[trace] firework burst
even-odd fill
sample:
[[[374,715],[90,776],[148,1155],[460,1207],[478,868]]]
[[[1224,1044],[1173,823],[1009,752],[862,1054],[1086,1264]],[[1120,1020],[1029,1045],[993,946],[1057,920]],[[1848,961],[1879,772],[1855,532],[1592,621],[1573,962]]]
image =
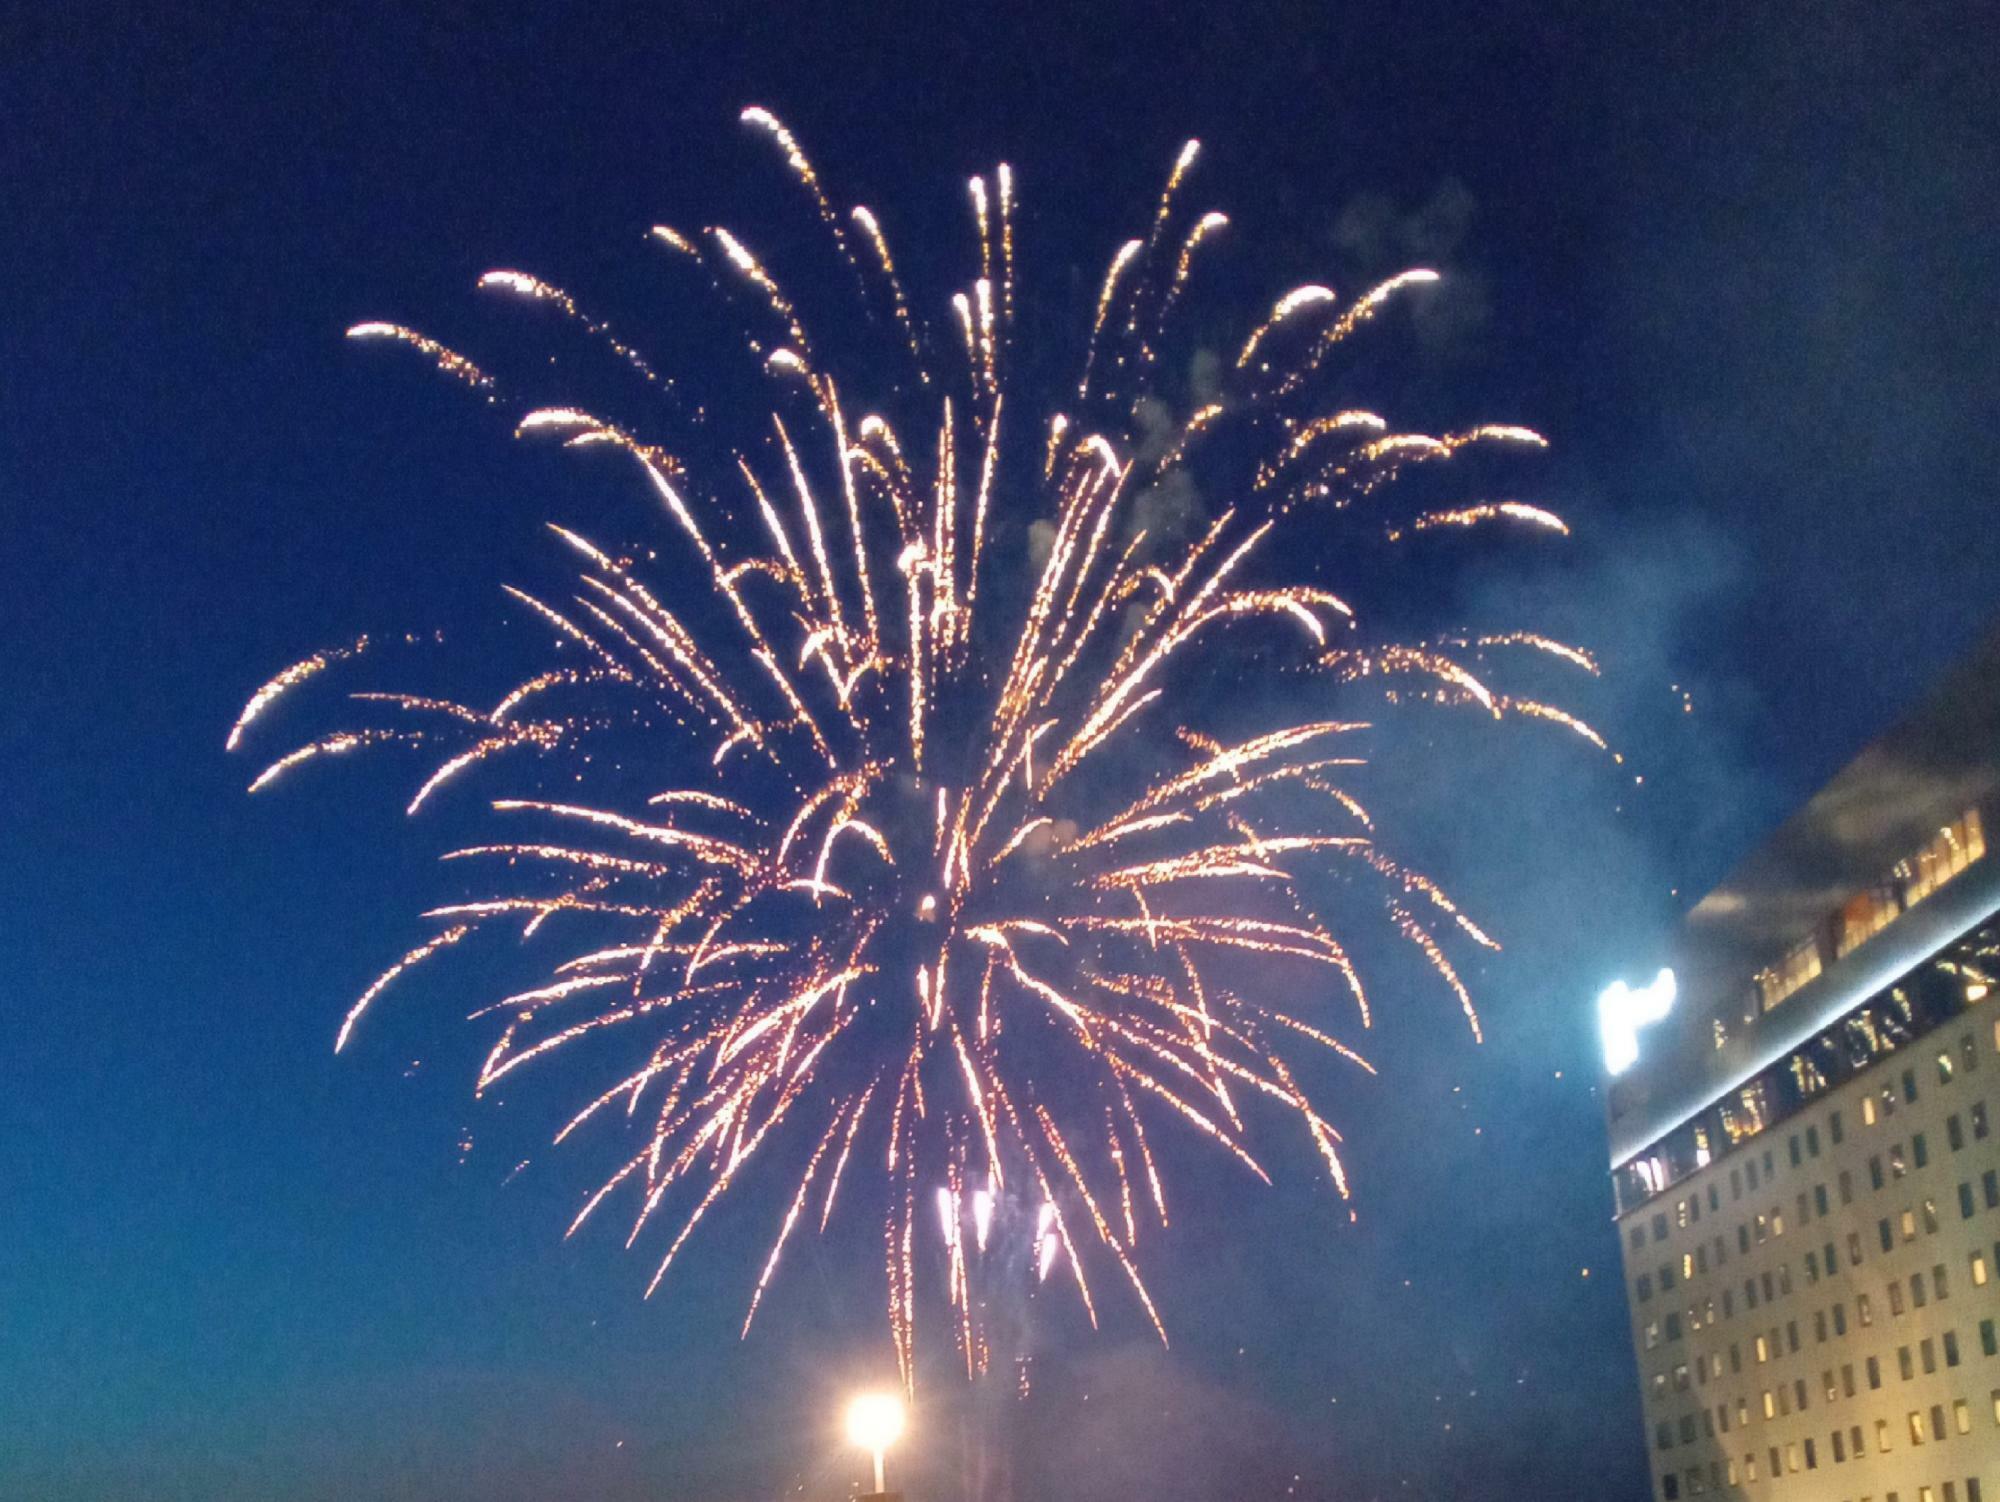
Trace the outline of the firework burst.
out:
[[[657,437],[574,406],[518,405],[518,433],[620,451],[655,497],[679,554],[659,570],[564,526],[551,529],[576,566],[564,594],[508,589],[554,649],[489,709],[419,694],[356,694],[379,719],[312,740],[272,762],[253,791],[304,762],[389,743],[428,755],[407,805],[413,815],[465,778],[533,765],[573,776],[602,748],[642,742],[673,785],[636,800],[521,795],[490,799],[494,837],[443,856],[497,873],[482,895],[431,910],[432,931],[364,990],[339,1027],[337,1049],[398,977],[485,929],[547,930],[561,956],[533,985],[480,1007],[499,1031],[477,1079],[482,1092],[529,1064],[624,1049],[555,1139],[589,1128],[627,1134],[628,1152],[569,1227],[623,1207],[632,1244],[658,1227],[651,1293],[709,1210],[785,1137],[800,1168],[747,1301],[746,1334],[791,1236],[825,1229],[859,1178],[881,1227],[890,1334],[908,1384],[920,1269],[938,1273],[968,1373],[990,1360],[977,1288],[990,1239],[1004,1218],[1041,1279],[1062,1270],[1095,1324],[1099,1268],[1123,1283],[1165,1340],[1136,1252],[1146,1227],[1169,1219],[1167,1157],[1180,1141],[1203,1141],[1267,1182],[1252,1115],[1289,1117],[1345,1199],[1340,1135],[1304,1083],[1301,1051],[1369,1071],[1348,1030],[1370,1026],[1370,999],[1344,933],[1314,905],[1319,885],[1362,889],[1479,1028],[1447,943],[1493,944],[1436,883],[1392,857],[1350,784],[1369,756],[1369,723],[1330,708],[1371,677],[1397,699],[1554,721],[1602,745],[1563,709],[1489,686],[1488,658],[1519,650],[1594,673],[1581,650],[1524,632],[1376,641],[1350,600],[1314,581],[1295,540],[1299,517],[1336,518],[1382,542],[1490,526],[1561,535],[1560,518],[1520,501],[1397,509],[1388,482],[1473,447],[1541,448],[1532,431],[1499,424],[1429,437],[1322,400],[1344,343],[1432,272],[1409,271],[1353,299],[1306,284],[1229,342],[1212,386],[1161,433],[1160,354],[1224,216],[1182,211],[1197,145],[1182,149],[1145,231],[1113,255],[1060,413],[1014,391],[1016,194],[1008,166],[969,182],[977,274],[927,322],[871,209],[837,210],[797,139],[767,110],[743,119],[771,141],[820,222],[872,353],[840,375],[793,297],[737,234],[655,227],[650,238],[732,313],[761,381],[760,435],[730,443],[707,406],[558,288],[520,271],[489,272],[482,289],[556,310],[634,374],[664,412]],[[1282,671],[1291,713],[1215,732],[1218,668],[1243,685]],[[514,401],[471,359],[399,323],[365,322],[351,336],[404,343],[492,402]],[[366,637],[291,666],[256,691],[228,737],[231,748],[290,691],[369,649]],[[1146,498],[1194,483],[1218,502],[1194,525],[1160,524]],[[873,387],[879,410],[856,410],[848,392]]]

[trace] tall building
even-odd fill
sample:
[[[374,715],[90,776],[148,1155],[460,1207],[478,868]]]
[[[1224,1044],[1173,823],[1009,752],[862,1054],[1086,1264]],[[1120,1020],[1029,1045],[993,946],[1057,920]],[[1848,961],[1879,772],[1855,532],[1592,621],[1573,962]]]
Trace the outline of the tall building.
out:
[[[1918,711],[1858,757],[1690,912],[1653,981],[1615,986],[1602,997],[1612,1175],[1655,1496],[1662,1502],[1712,1494],[1791,1502],[2000,1502],[2000,847],[2000,633],[1993,635]]]

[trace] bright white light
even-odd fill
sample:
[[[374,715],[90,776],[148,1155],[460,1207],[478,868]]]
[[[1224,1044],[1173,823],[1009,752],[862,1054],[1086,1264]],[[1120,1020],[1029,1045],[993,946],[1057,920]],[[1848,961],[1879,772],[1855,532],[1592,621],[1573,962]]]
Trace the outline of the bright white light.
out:
[[[947,1187],[940,1187],[935,1191],[942,1231],[947,1244],[954,1240],[957,1227],[957,1212],[956,1197]]]
[[[862,1394],[851,1401],[846,1413],[845,1426],[848,1439],[857,1448],[879,1454],[893,1444],[903,1431],[905,1423],[905,1411],[901,1400],[892,1393]]]
[[[1055,1263],[1060,1247],[1059,1238],[1053,1231],[1041,1235],[1038,1251],[1038,1281],[1044,1281]]]
[[[1621,980],[1614,983],[1599,996],[1598,1005],[1600,1029],[1607,1072],[1615,1077],[1629,1068],[1638,1060],[1638,1028],[1661,1021],[1669,1012],[1676,996],[1675,978],[1671,970],[1663,968],[1650,984],[1634,990]]]
[[[972,1205],[977,1247],[982,1253],[986,1249],[994,1205],[994,1196],[990,1188],[974,1190],[972,1198]]]

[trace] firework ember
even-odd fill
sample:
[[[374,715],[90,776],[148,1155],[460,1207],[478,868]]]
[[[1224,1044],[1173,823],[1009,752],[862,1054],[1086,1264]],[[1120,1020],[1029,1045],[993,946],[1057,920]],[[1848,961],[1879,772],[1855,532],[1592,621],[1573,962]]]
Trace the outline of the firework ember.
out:
[[[1394,506],[1389,482],[1470,449],[1540,449],[1532,431],[1496,424],[1430,437],[1320,397],[1348,340],[1435,276],[1412,270],[1356,297],[1300,285],[1230,332],[1197,399],[1162,391],[1163,349],[1228,221],[1181,206],[1198,151],[1184,148],[1144,231],[1111,255],[1055,412],[1017,388],[1016,183],[1007,165],[971,181],[969,284],[932,304],[905,281],[877,211],[839,208],[793,134],[765,109],[743,115],[808,202],[806,219],[867,355],[843,370],[771,266],[730,230],[652,229],[671,270],[732,311],[766,396],[740,443],[722,435],[742,401],[695,389],[537,276],[497,269],[480,280],[487,294],[556,310],[663,410],[654,434],[574,406],[519,403],[478,364],[399,323],[363,322],[350,335],[406,345],[486,399],[517,405],[519,433],[618,451],[663,513],[661,559],[553,527],[575,570],[563,592],[508,589],[550,647],[490,709],[410,692],[355,695],[370,719],[289,750],[251,784],[358,749],[401,744],[428,758],[411,785],[411,815],[497,775],[542,779],[487,799],[493,834],[443,857],[494,875],[475,898],[439,906],[339,1024],[339,1049],[395,980],[506,927],[560,950],[530,986],[478,1007],[499,1026],[476,1088],[565,1059],[588,1097],[556,1134],[626,1134],[621,1165],[585,1199],[570,1230],[622,1208],[630,1245],[651,1237],[651,1293],[716,1202],[773,1157],[789,1163],[768,1256],[746,1284],[746,1334],[792,1236],[823,1231],[844,1207],[880,1223],[892,1344],[909,1384],[920,1273],[938,1278],[968,1373],[988,1362],[980,1267],[1004,1241],[1030,1279],[1066,1278],[1095,1324],[1101,1273],[1122,1284],[1165,1341],[1137,1248],[1169,1216],[1169,1156],[1194,1144],[1268,1181],[1255,1121],[1286,1117],[1344,1199],[1341,1137],[1305,1080],[1372,1068],[1352,1040],[1372,1014],[1348,930],[1321,893],[1362,892],[1389,942],[1409,944],[1477,1034],[1479,1022],[1448,945],[1493,945],[1436,883],[1393,858],[1352,786],[1372,743],[1361,694],[1552,722],[1602,745],[1582,720],[1488,682],[1510,654],[1595,673],[1583,651],[1522,630],[1378,640],[1358,602],[1318,579],[1346,556],[1323,541],[1334,516],[1401,550],[1481,528],[1562,536],[1555,514],[1516,500]],[[276,719],[279,699],[369,651],[367,638],[305,658],[254,692],[228,743]],[[598,768],[656,769],[643,795],[586,796]],[[1191,526],[1147,503],[1179,482],[1209,501]]]

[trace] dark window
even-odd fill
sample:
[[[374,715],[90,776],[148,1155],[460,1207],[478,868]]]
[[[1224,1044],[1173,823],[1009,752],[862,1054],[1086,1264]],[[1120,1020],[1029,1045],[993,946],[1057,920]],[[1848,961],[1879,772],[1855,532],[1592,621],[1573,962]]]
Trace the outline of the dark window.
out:
[[[1975,1205],[1972,1188],[1969,1182],[1962,1182],[1958,1187],[1958,1199],[1962,1219],[1971,1219],[1975,1212]]]
[[[1988,1169],[1983,1173],[1981,1182],[1986,1209],[2000,1208],[2000,1170]]]
[[[1789,1138],[1788,1147],[1788,1153],[1790,1164],[1795,1167],[1800,1166],[1802,1160],[1800,1138],[1795,1134]]]
[[[1865,1362],[1867,1379],[1870,1390],[1878,1390],[1882,1386],[1878,1358],[1871,1355],[1865,1358]]]
[[[1878,1232],[1881,1248],[1885,1253],[1894,1249],[1894,1237],[1891,1223],[1887,1218],[1883,1218],[1878,1221]]]
[[[1675,1473],[1669,1472],[1662,1475],[1661,1480],[1661,1494],[1665,1502],[1677,1502],[1679,1495],[1679,1482],[1678,1477]]]
[[[1838,1189],[1840,1200],[1843,1205],[1851,1204],[1853,1195],[1851,1171],[1842,1168],[1838,1175]]]
[[[1964,1141],[1964,1134],[1960,1117],[1955,1113],[1946,1120],[1948,1144],[1952,1151],[1957,1151],[1962,1149]]]
[[[1912,1148],[1915,1167],[1920,1168],[1927,1166],[1928,1158],[1926,1136],[1920,1132],[1915,1134],[1912,1139]]]
[[[1955,1331],[1946,1331],[1942,1337],[1942,1342],[1945,1364],[1949,1367],[1956,1367],[1960,1362],[1959,1349]]]
[[[1829,1134],[1833,1144],[1838,1145],[1843,1141],[1842,1114],[1836,1110],[1830,1113],[1828,1120]]]
[[[1809,1156],[1818,1157],[1820,1150],[1818,1127],[1809,1125],[1806,1130],[1806,1143]]]
[[[1918,1092],[1914,1068],[1904,1070],[1902,1077],[1903,1094],[1905,1102],[1914,1103],[1918,1100]]]
[[[1815,1185],[1813,1192],[1814,1207],[1817,1214],[1823,1217],[1829,1213],[1829,1202],[1825,1183]]]
[[[1975,1140],[1984,1140],[1988,1134],[1988,1117],[1984,1101],[1973,1103],[1969,1111],[1972,1127],[1972,1135]]]
[[[1979,1328],[1982,1353],[1989,1357],[2000,1354],[2000,1340],[1996,1340],[1996,1325],[1993,1317],[1980,1321]]]
[[[1885,1179],[1880,1155],[1872,1156],[1869,1161],[1869,1168],[1871,1188],[1879,1191],[1884,1185]]]

